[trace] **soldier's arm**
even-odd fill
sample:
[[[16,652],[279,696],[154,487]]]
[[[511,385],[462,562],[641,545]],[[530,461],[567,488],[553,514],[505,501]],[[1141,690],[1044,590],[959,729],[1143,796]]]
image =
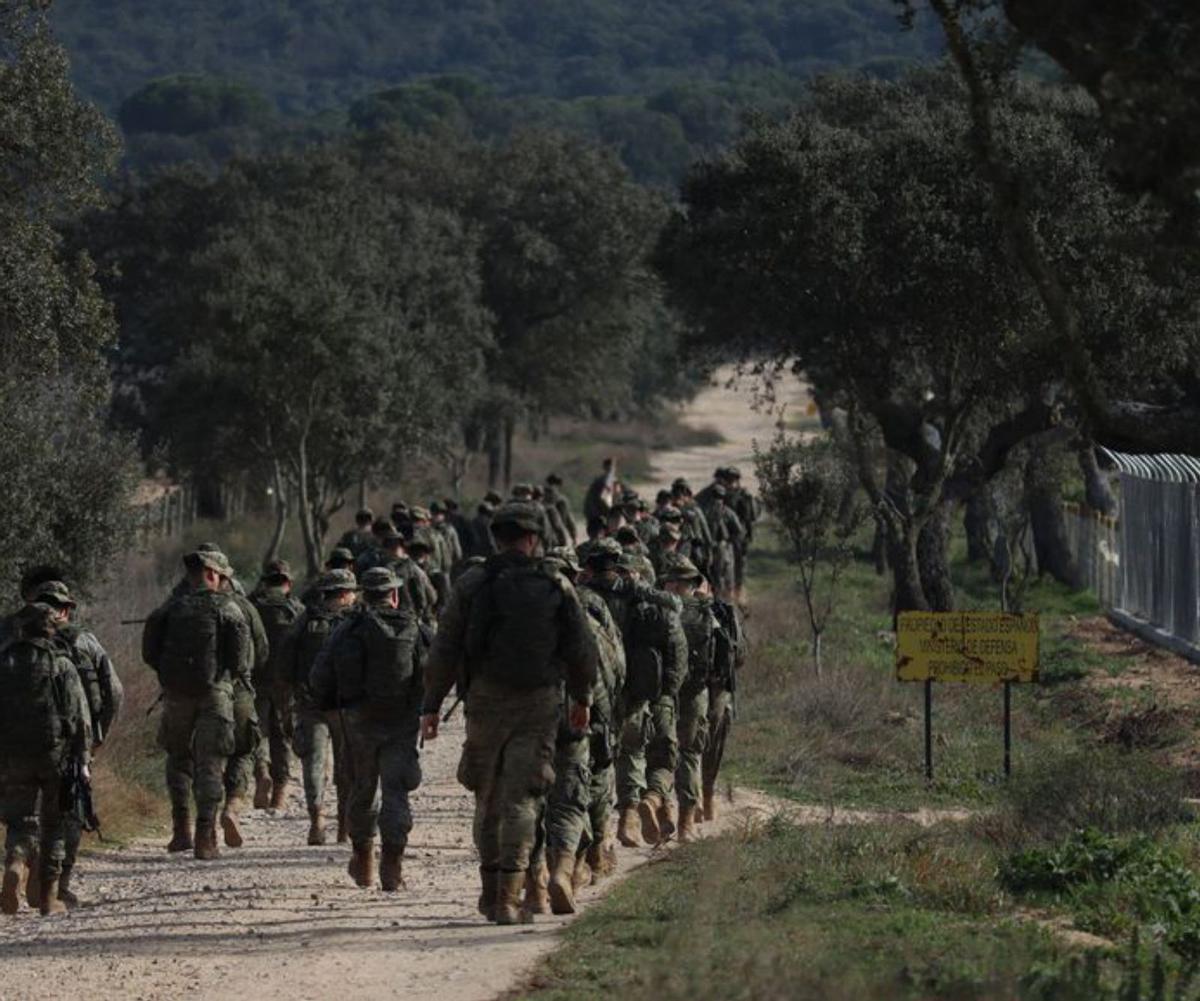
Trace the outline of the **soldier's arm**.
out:
[[[151,612],[147,619],[143,629],[141,646],[143,662],[157,673],[164,640],[167,614],[167,605],[163,605]]]
[[[452,591],[446,608],[441,617],[438,630],[424,667],[424,686],[423,715],[437,715],[445,698],[460,676],[464,662],[466,637],[471,597],[479,577],[479,571],[468,571]]]
[[[96,668],[101,695],[102,709],[98,729],[94,736],[102,741],[111,732],[111,728],[121,709],[124,699],[124,689],[114,664],[105,649],[92,632],[83,632],[80,638],[80,645],[86,647],[88,654]]]
[[[668,613],[668,635],[664,658],[663,681],[664,695],[677,696],[688,673],[688,661],[689,651],[680,613],[672,609]]]
[[[64,701],[63,709],[66,723],[71,732],[71,741],[70,752],[73,756],[86,755],[92,746],[93,736],[91,717],[85,692],[76,668],[69,658],[63,656],[58,658],[58,666]]]
[[[310,670],[307,681],[308,687],[318,706],[323,709],[332,709],[338,706],[336,677],[332,653],[334,646],[342,640],[344,632],[351,626],[353,619],[346,619],[336,625],[326,638]]]
[[[558,650],[561,661],[565,666],[567,694],[579,705],[590,705],[593,687],[597,678],[599,653],[596,641],[577,593],[570,583],[562,579],[562,603],[560,607],[560,636]]]
[[[251,685],[251,674],[255,653],[252,636],[249,623],[240,605],[231,600],[225,602],[220,612],[219,633],[218,637],[220,662],[223,671],[231,680],[241,680],[247,685]]]
[[[238,602],[245,615],[252,639],[252,662],[254,672],[260,672],[266,665],[270,657],[270,649],[269,640],[260,614],[250,601]]]

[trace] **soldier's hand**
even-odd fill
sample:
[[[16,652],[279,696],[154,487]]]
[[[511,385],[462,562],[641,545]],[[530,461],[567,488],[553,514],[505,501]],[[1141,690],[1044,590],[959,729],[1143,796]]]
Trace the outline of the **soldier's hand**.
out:
[[[424,741],[430,741],[436,739],[438,735],[439,725],[440,721],[438,713],[423,715],[421,719],[421,739]]]
[[[590,722],[590,711],[588,706],[572,701],[568,713],[568,721],[571,729],[576,732],[582,732],[587,730]]]

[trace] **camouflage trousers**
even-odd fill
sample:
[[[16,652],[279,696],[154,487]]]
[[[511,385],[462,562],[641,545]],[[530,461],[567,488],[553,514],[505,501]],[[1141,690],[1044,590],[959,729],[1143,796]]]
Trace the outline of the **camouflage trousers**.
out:
[[[709,693],[707,683],[688,680],[681,689],[678,700],[678,714],[677,731],[679,760],[676,772],[676,792],[681,808],[694,806],[701,801],[702,785],[702,757],[708,742],[708,725]]]
[[[714,592],[720,596],[731,596],[736,585],[736,574],[735,551],[734,545],[726,541],[714,544],[713,555],[710,570],[710,575]]]
[[[556,779],[548,795],[546,814],[546,844],[550,852],[567,851],[573,854],[587,838],[591,800],[591,777],[590,742],[586,739],[573,739],[558,742],[553,765]]]
[[[194,797],[197,820],[214,821],[224,796],[224,777],[226,762],[235,748],[234,705],[230,687],[223,685],[212,689],[205,695],[194,697],[165,694],[158,736],[159,746],[167,752],[166,781],[173,811],[190,812],[191,801]]]
[[[296,712],[293,741],[295,753],[299,756],[306,803],[309,809],[323,806],[329,753],[333,753],[333,772],[337,796],[337,816],[344,817],[350,796],[350,781],[346,769],[346,754],[343,744],[343,729],[338,713],[321,711],[310,707],[299,707]]]
[[[259,725],[259,741],[256,749],[255,772],[269,774],[275,785],[289,782],[291,775],[291,749],[289,745],[292,727],[291,692],[280,686],[266,686],[256,689],[255,709]]]
[[[459,782],[476,796],[473,835],[482,868],[493,871],[520,872],[528,870],[548,789],[554,781],[555,737],[559,723],[561,698],[556,685],[522,692],[481,679],[473,682],[467,699],[466,738],[458,770]]]
[[[253,780],[262,737],[256,705],[257,701],[253,688],[241,682],[234,682],[233,694],[234,745],[224,769],[224,788],[227,799],[231,802],[246,798]]]
[[[732,723],[733,694],[722,688],[712,688],[709,693],[708,718],[708,739],[702,755],[702,786],[704,792],[711,794],[715,791],[718,776],[724,753],[726,742]]]
[[[347,818],[351,840],[357,844],[379,835],[383,845],[403,851],[414,823],[408,795],[419,786],[422,778],[418,752],[419,710],[415,707],[398,720],[383,722],[369,718],[358,710],[343,710],[346,770],[350,777],[350,791],[347,807]]]
[[[0,819],[6,826],[6,860],[18,857],[28,860],[38,856],[41,874],[52,879],[60,873],[66,854],[66,825],[60,802],[61,766],[47,759],[9,759],[0,766]]]
[[[734,581],[736,589],[740,589],[744,586],[746,565],[747,559],[748,543],[744,541],[743,542],[735,543],[733,548],[734,568]]]
[[[667,799],[673,795],[675,771],[678,763],[678,744],[676,728],[676,706],[674,698],[668,696],[649,702],[641,702],[627,709],[621,729],[619,752],[616,763],[616,785],[618,802],[621,807],[636,806],[646,792],[654,792]]]

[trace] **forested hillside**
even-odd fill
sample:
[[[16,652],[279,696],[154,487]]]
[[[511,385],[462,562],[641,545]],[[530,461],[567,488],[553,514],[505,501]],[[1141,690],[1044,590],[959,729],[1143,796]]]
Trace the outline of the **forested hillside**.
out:
[[[743,0],[662,0],[648,5],[628,0],[444,0],[160,0],[59,0],[54,7],[54,23],[72,58],[79,89],[123,121],[134,161],[143,165],[192,158],[217,162],[234,150],[254,151],[267,142],[321,135],[392,118],[417,131],[446,120],[484,136],[504,135],[514,121],[543,123],[596,137],[620,149],[633,170],[646,181],[673,182],[694,154],[730,139],[746,107],[774,108],[794,95],[804,80],[824,70],[853,67],[884,77],[937,49],[929,33],[903,33],[889,0]],[[153,81],[181,75],[185,81],[143,89]]]

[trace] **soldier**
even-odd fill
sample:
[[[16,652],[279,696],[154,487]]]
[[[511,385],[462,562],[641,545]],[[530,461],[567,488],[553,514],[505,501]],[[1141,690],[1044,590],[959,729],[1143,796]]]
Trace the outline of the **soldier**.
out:
[[[349,549],[340,546],[333,549],[323,565],[322,572],[316,579],[306,583],[300,599],[305,608],[321,604],[322,598],[319,586],[321,577],[334,570],[347,570],[353,574],[355,558]]]
[[[412,538],[408,543],[408,551],[411,558],[426,575],[434,592],[434,599],[426,611],[425,620],[434,624],[448,601],[451,588],[450,575],[436,564],[436,552],[438,548],[435,531],[427,527],[414,527]]]
[[[616,478],[616,459],[609,457],[603,460],[601,474],[592,481],[586,493],[583,505],[584,516],[589,521],[594,518],[606,519],[614,504],[619,484]]]
[[[600,540],[608,537],[608,532],[605,520],[601,518],[592,518],[587,521],[586,528],[587,539],[577,547],[576,552],[579,560],[585,567],[589,556]]]
[[[256,774],[255,804],[265,801],[272,809],[284,809],[290,778],[290,750],[288,745],[292,733],[291,678],[281,657],[283,641],[303,610],[303,605],[292,596],[292,579],[290,567],[285,560],[274,560],[265,565],[259,584],[250,599],[265,629],[268,652],[267,662],[253,677],[256,710],[260,732],[255,764]]]
[[[724,601],[732,598],[735,586],[735,548],[742,544],[744,530],[737,516],[726,504],[727,489],[719,481],[708,488],[708,506],[703,508],[705,519],[710,529],[712,541],[710,567],[710,578],[715,591]]]
[[[218,858],[215,830],[216,816],[223,800],[223,772],[226,759],[234,750],[233,681],[242,679],[249,686],[253,653],[247,618],[229,594],[220,591],[227,565],[219,554],[197,550],[184,558],[189,590],[155,610],[147,620],[142,637],[142,658],[155,672],[162,688],[163,710],[158,743],[167,752],[166,779],[172,805],[173,836],[167,850],[176,852],[194,848],[195,858],[207,860]],[[195,838],[191,828],[191,800],[195,797]]]
[[[566,684],[569,726],[576,731],[588,730],[590,698],[597,668],[597,648],[574,587],[550,564],[539,557],[545,526],[540,510],[533,505],[514,502],[504,505],[496,512],[491,529],[501,552],[463,574],[455,588],[429,658],[422,730],[425,740],[437,738],[441,702],[457,680],[465,693],[467,733],[458,773],[461,782],[475,794],[474,838],[479,855],[481,881],[480,912],[501,925],[533,920],[520,904],[547,790],[554,781],[552,762],[560,712],[560,685]]]
[[[430,569],[449,574],[451,559],[443,535],[434,531],[431,511],[423,507],[415,506],[410,509],[410,528],[405,537],[411,541],[420,532],[431,547],[427,567],[423,567],[428,575]]]
[[[66,584],[59,580],[46,580],[39,583],[29,573],[23,577],[23,590],[28,600],[47,605],[55,611],[55,641],[72,661],[80,680],[88,710],[92,739],[90,753],[94,755],[106,740],[123,702],[123,686],[109,656],[94,634],[71,620],[76,606]],[[83,831],[82,818],[72,810],[65,817],[65,854],[59,881],[58,896],[70,909],[79,904],[79,899],[70,887]]]
[[[574,894],[594,877],[598,879],[611,872],[616,863],[609,828],[614,792],[615,701],[624,682],[625,660],[621,635],[601,595],[582,586],[577,591],[597,645],[599,656],[597,679],[593,686],[589,730],[584,734],[571,730],[566,714],[568,707],[564,698],[554,766],[556,778],[547,804],[546,847],[549,858],[549,901],[554,914],[574,913]],[[550,551],[549,556],[573,584],[583,572],[572,549],[565,547]]]
[[[688,556],[702,573],[708,572],[713,554],[713,541],[709,526],[703,512],[695,502],[689,484],[685,479],[679,478],[672,483],[672,505],[680,511],[682,518],[682,536],[679,549],[684,555]]]
[[[708,737],[702,758],[702,816],[705,821],[713,821],[716,816],[715,788],[728,736],[734,717],[737,676],[744,663],[748,646],[740,612],[735,604],[714,600],[712,608],[719,625],[714,641],[714,654],[709,688]]]
[[[739,544],[735,544],[734,552],[735,562],[735,599],[738,604],[743,603],[746,562],[748,551],[753,539],[754,525],[758,517],[758,508],[754,496],[741,485],[740,469],[730,466],[726,471],[727,483],[727,504],[738,517],[744,531]]]
[[[664,570],[665,561],[668,556],[677,552],[681,537],[681,530],[678,522],[670,521],[663,521],[660,525],[658,534],[649,546],[649,558],[657,576],[661,577]]]
[[[701,805],[702,787],[702,756],[707,746],[708,731],[709,685],[713,674],[716,635],[719,625],[712,608],[712,599],[699,590],[704,580],[695,565],[685,557],[676,555],[666,561],[662,584],[665,590],[679,598],[683,604],[682,621],[688,645],[688,673],[679,691],[677,730],[679,761],[676,773],[676,790],[680,819],[677,834],[679,842],[692,841],[695,835],[696,809]]]
[[[438,534],[443,541],[446,557],[446,564],[443,568],[446,573],[451,576],[455,575],[464,558],[463,546],[457,530],[452,522],[448,518],[448,512],[444,502],[436,502],[431,503],[430,510],[433,530]]]
[[[546,478],[544,490],[544,500],[546,504],[554,506],[567,532],[570,540],[563,545],[575,545],[578,541],[578,535],[577,526],[569,504],[562,492],[563,480],[557,473],[551,473]]]
[[[61,873],[66,855],[66,827],[63,812],[63,776],[66,763],[74,757],[84,769],[92,738],[86,699],[73,664],[55,640],[57,612],[49,605],[35,603],[25,605],[10,623],[10,634],[0,646],[0,818],[6,826],[5,870],[0,888],[0,911],[11,916],[17,912],[23,895],[45,916],[64,913],[68,907],[59,894]]]
[[[343,534],[338,543],[338,547],[348,549],[355,558],[372,547],[374,541],[372,531],[372,525],[375,519],[372,511],[368,508],[362,508],[355,514],[355,527]]]
[[[471,521],[461,510],[458,501],[453,498],[447,497],[442,499],[442,505],[445,511],[446,523],[453,528],[461,547],[460,563],[452,572],[452,576],[456,577],[462,568],[460,564],[472,555],[476,544],[473,533]]]
[[[471,524],[471,544],[467,551],[468,558],[487,558],[496,552],[495,543],[491,533],[491,524],[495,511],[495,506],[486,499],[478,505],[475,517]]]
[[[353,852],[348,871],[359,887],[373,887],[376,879],[375,835],[382,839],[378,878],[383,891],[394,892],[402,886],[402,859],[413,823],[408,794],[421,784],[418,743],[423,690],[417,618],[400,600],[401,581],[386,566],[368,569],[361,581],[365,604],[347,614],[326,643],[310,674],[311,690],[319,709],[339,712],[351,786],[347,817]]]
[[[687,672],[687,646],[680,618],[682,607],[678,598],[637,582],[630,559],[614,540],[602,540],[588,555],[586,586],[598,592],[605,601],[623,637],[626,665],[626,678],[619,702],[620,741],[616,766],[617,795],[619,811],[618,838],[626,847],[639,847],[638,824],[646,843],[656,844],[675,830],[674,774],[677,764],[676,697]]]
[[[324,643],[338,623],[348,614],[357,599],[358,587],[354,576],[348,569],[329,570],[318,582],[321,602],[306,607],[284,639],[282,655],[283,672],[291,679],[295,707],[294,748],[301,760],[303,785],[310,821],[308,845],[324,845],[326,841],[323,805],[328,751],[332,746],[334,758],[333,772],[337,794],[337,842],[349,840],[346,814],[350,793],[340,722],[336,711],[322,709],[310,686],[310,674]]]
[[[433,611],[437,602],[437,592],[428,577],[406,551],[406,537],[397,528],[389,528],[380,535],[380,547],[365,557],[360,557],[356,564],[356,575],[360,580],[368,569],[381,566],[389,569],[401,580],[400,605],[422,619],[432,621]]]

